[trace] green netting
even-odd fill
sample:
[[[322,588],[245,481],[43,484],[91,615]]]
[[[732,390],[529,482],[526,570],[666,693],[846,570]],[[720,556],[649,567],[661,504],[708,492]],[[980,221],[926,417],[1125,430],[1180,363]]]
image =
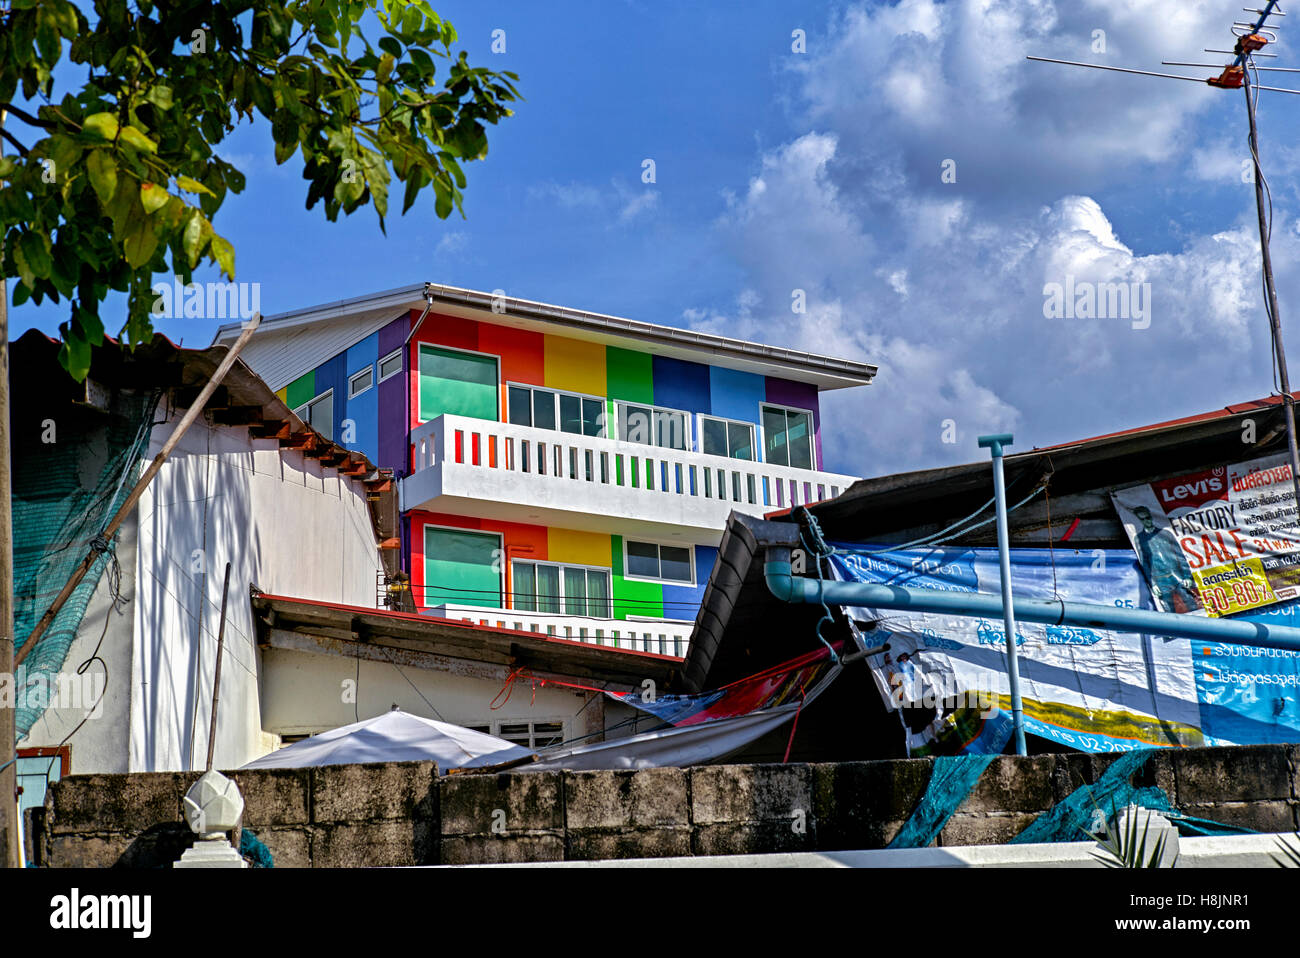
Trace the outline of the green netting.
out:
[[[18,648],[23,648],[38,620],[46,612],[132,488],[146,452],[156,398],[149,394],[119,394],[112,414],[72,408],[70,415],[41,422],[38,435],[15,435],[12,498],[14,549],[14,627]],[[53,694],[87,606],[106,568],[116,571],[115,543],[100,543],[102,552],[23,663],[15,683],[19,693],[16,714],[18,736],[25,736],[46,708],[47,693]]]

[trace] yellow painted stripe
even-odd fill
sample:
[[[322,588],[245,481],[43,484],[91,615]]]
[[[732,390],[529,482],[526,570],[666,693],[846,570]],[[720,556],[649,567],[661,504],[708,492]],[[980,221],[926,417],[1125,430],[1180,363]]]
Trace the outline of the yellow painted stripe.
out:
[[[287,402],[287,387],[277,390],[275,394],[282,402]]]
[[[611,567],[611,537],[606,534],[552,528],[548,530],[547,557],[550,561],[606,568]]]
[[[546,335],[544,343],[544,371],[545,385],[557,389],[583,393],[603,397],[607,395],[606,354],[604,345],[550,335]]]

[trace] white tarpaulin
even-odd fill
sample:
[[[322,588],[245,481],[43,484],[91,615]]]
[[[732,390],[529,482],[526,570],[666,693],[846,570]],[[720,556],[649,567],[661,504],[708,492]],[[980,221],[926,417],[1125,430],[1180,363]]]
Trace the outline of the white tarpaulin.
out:
[[[387,713],[323,733],[285,747],[244,765],[242,769],[291,768],[327,765],[430,760],[436,762],[441,775],[452,769],[490,766],[529,758],[534,752],[506,740],[458,726],[413,715],[395,708]]]
[[[737,716],[708,719],[690,718],[690,723],[543,755],[538,762],[520,767],[519,771],[568,769],[572,770],[627,769],[670,766],[681,767],[717,761],[737,752],[769,732],[794,719],[799,710],[812,702],[841,672],[843,666],[829,664],[827,654],[817,653],[797,660],[802,668],[807,669],[806,659],[818,665],[810,674],[816,682],[796,699],[775,707],[761,709]],[[789,674],[805,674],[787,664],[763,673],[767,681],[756,681],[755,676],[732,685],[765,696],[781,686]],[[716,702],[725,693],[724,689],[696,697]]]

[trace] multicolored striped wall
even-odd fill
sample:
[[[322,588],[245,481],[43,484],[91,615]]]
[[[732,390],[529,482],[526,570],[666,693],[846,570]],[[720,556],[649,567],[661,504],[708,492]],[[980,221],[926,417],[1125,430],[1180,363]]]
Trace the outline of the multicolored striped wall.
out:
[[[693,620],[703,598],[704,589],[718,552],[714,546],[694,546],[695,585],[675,585],[626,578],[623,571],[623,536],[587,532],[418,511],[410,514],[410,565],[411,587],[419,608],[447,603],[472,604],[446,582],[427,582],[424,548],[426,526],[481,531],[501,536],[506,592],[513,592],[510,563],[515,560],[544,561],[610,569],[614,618],[642,617]]]
[[[816,386],[621,348],[460,318],[430,313],[421,325],[403,363],[417,363],[419,342],[496,356],[500,361],[502,419],[506,408],[506,383],[513,382],[605,397],[611,401],[639,402],[757,424],[760,403],[770,402],[813,411],[816,468],[823,468],[818,397]],[[419,313],[411,312],[293,382],[278,394],[292,410],[333,388],[334,439],[365,454],[382,467],[394,468],[400,476],[409,470],[407,430],[420,425],[418,375],[392,377],[352,400],[347,397],[348,377],[400,347]]]
[[[614,401],[637,402],[758,424],[761,403],[775,403],[812,411],[816,468],[822,469],[819,403],[816,386],[617,347],[430,312],[403,355],[403,370],[417,372],[419,343],[496,356],[500,366],[500,418],[505,419],[507,382],[531,385],[607,398],[612,421]],[[499,534],[504,551],[505,589],[510,591],[509,561],[523,559],[610,568],[614,616],[693,620],[718,551],[712,546],[694,546],[695,584],[677,585],[626,578],[623,573],[623,537],[416,511],[403,517],[403,565],[411,577],[412,590],[420,608],[458,599],[439,592],[439,583],[425,581],[424,528],[429,525]],[[333,438],[401,476],[410,472],[409,430],[419,425],[419,375],[397,375],[376,384],[354,399],[348,398],[348,379],[370,364],[378,381],[378,360],[401,348],[419,314],[414,310],[281,389],[280,398],[293,410],[333,388]],[[444,569],[443,575],[455,580],[455,569]]]
[[[640,351],[431,313],[412,340],[412,355],[418,355],[418,342],[498,356],[500,361],[501,394],[499,408],[506,410],[506,383],[512,382],[605,397],[609,400],[646,403],[688,412],[758,423],[760,403],[769,402],[810,410],[813,414],[816,469],[823,469],[818,394],[813,385],[655,355]],[[408,405],[410,428],[418,427],[418,378],[412,375]]]

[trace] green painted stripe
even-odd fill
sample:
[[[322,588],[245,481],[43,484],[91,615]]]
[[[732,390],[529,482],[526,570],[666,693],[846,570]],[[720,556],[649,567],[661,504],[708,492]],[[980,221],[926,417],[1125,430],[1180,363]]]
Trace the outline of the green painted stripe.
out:
[[[312,370],[291,383],[286,389],[286,396],[285,403],[291,411],[296,409],[316,397],[315,386],[315,370]]]
[[[607,348],[607,393],[609,399],[650,404],[654,402],[652,355],[611,346]]]

